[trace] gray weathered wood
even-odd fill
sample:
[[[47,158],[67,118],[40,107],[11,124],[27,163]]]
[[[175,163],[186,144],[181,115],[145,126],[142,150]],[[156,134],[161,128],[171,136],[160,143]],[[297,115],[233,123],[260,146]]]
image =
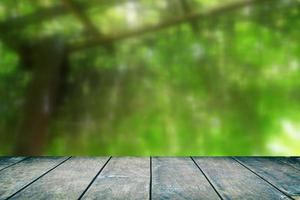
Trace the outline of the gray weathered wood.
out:
[[[31,158],[27,159],[0,172],[0,199],[5,199],[18,191],[28,184],[36,179],[44,173],[51,169],[66,159],[66,157],[41,157],[39,158]]]
[[[118,157],[110,159],[106,157],[77,157],[68,159],[67,157],[38,157],[25,159],[18,157],[0,157],[0,200],[8,198],[17,199],[78,199],[81,195],[83,199],[150,199],[195,199],[220,199],[219,195],[223,199],[285,199],[289,197],[300,200],[300,180],[299,157],[238,157],[234,158],[224,157],[196,157],[192,159],[188,157],[153,157],[152,162],[152,171],[149,157]]]
[[[217,194],[201,172],[190,157],[154,157],[152,160],[152,198],[155,199],[215,199],[219,199]]]
[[[21,161],[22,160],[26,157],[0,157],[0,171],[5,168],[9,167],[9,166]]]
[[[260,176],[285,193],[291,196],[291,197],[300,199],[300,171],[284,163],[277,159],[270,158],[250,157],[238,157],[237,159],[247,166],[248,168],[252,170]]]
[[[292,166],[297,169],[300,170],[300,158],[296,157],[283,157],[278,159],[282,160],[281,161],[287,164]]]
[[[103,166],[108,159],[108,157],[83,158],[77,157],[76,158],[72,158],[65,162],[54,170],[50,172],[22,191],[13,197],[12,199],[78,199],[79,197],[99,171]]]
[[[194,159],[203,171],[219,193],[223,199],[284,199],[288,197],[277,190],[269,184],[244,167],[234,160],[230,158],[222,157],[198,157]]]
[[[115,157],[110,160],[106,166],[88,190],[83,197],[83,199],[121,199],[119,200],[128,199],[136,199],[138,200],[149,199],[149,191],[150,169],[149,167],[150,163],[149,158],[127,157]]]

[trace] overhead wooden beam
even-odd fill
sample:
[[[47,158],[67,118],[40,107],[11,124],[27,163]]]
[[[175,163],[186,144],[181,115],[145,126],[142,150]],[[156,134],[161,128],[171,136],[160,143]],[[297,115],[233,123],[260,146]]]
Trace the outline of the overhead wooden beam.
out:
[[[115,35],[111,34],[104,37],[99,38],[95,38],[95,39],[82,42],[75,43],[70,45],[70,51],[77,51],[82,49],[96,46],[110,43],[125,39],[126,39],[143,35],[147,33],[158,31],[167,28],[184,23],[191,22],[197,20],[206,19],[213,16],[219,16],[225,13],[229,12],[249,6],[255,5],[260,3],[276,1],[278,0],[246,0],[244,1],[240,1],[213,9],[207,12],[201,13],[192,13],[182,16],[175,17],[166,21],[163,21],[157,24],[144,27],[131,31]]]

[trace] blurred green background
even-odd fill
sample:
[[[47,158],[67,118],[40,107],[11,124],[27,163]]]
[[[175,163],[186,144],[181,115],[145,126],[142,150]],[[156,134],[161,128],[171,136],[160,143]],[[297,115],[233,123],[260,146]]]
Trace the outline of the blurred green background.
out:
[[[300,0],[294,0],[134,0],[0,0],[0,155],[157,155],[300,155]]]

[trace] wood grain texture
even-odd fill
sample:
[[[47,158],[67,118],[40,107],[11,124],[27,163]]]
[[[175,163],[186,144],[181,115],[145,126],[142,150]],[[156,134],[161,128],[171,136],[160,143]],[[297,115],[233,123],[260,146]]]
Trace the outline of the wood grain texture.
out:
[[[120,200],[127,199],[136,199],[138,200],[149,199],[150,162],[150,159],[145,157],[144,158],[134,157],[113,157],[106,166],[82,198],[83,199],[120,199]]]
[[[231,158],[221,157],[195,157],[194,159],[203,171],[219,193],[223,199],[267,199],[289,199],[285,195],[280,192],[260,178],[250,171]]]
[[[108,159],[108,157],[101,157],[93,158],[75,157],[77,158],[72,158],[65,162],[54,170],[50,172],[22,191],[13,197],[12,199],[78,199],[79,197],[89,184]]]
[[[44,173],[51,169],[68,158],[64,157],[39,157],[37,158],[30,158],[23,161],[4,170],[0,172],[0,199],[5,199],[18,191],[28,184],[30,183],[39,177]]]
[[[263,178],[282,191],[293,198],[300,199],[300,171],[282,162],[278,159],[262,157],[237,157],[237,159],[243,163],[243,164]]]
[[[0,157],[0,165],[2,169],[0,173],[0,200],[9,198],[14,199],[115,199],[203,199],[287,199],[300,199],[300,181],[299,158],[295,157],[238,157],[234,158],[226,157],[196,157],[192,159],[188,157],[154,157],[150,163],[150,157],[115,157],[111,158],[105,157],[32,157],[24,159],[20,157]]]
[[[9,166],[21,161],[26,157],[0,157],[0,171],[4,169],[5,168],[9,167]]]
[[[154,157],[152,160],[152,199],[220,199],[205,177],[192,160],[191,158],[187,157]]]
[[[300,158],[296,157],[282,157],[278,159],[280,159],[280,161],[281,161],[289,165],[290,165],[295,168],[299,170],[300,170]]]

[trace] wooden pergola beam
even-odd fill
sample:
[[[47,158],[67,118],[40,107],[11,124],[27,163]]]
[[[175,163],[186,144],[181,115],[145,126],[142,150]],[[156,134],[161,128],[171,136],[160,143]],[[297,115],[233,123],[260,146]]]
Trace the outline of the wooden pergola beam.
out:
[[[182,16],[175,17],[166,21],[163,21],[157,24],[150,26],[140,28],[136,30],[131,31],[115,35],[108,35],[103,37],[90,40],[82,42],[75,43],[70,45],[70,51],[77,51],[82,49],[96,46],[115,42],[121,40],[139,36],[144,35],[144,34],[157,31],[174,26],[175,25],[191,22],[196,20],[205,19],[215,16],[219,16],[225,13],[229,12],[249,6],[255,5],[259,3],[271,2],[277,0],[244,0],[246,1],[241,1],[227,5],[216,8],[204,13],[193,13]]]

